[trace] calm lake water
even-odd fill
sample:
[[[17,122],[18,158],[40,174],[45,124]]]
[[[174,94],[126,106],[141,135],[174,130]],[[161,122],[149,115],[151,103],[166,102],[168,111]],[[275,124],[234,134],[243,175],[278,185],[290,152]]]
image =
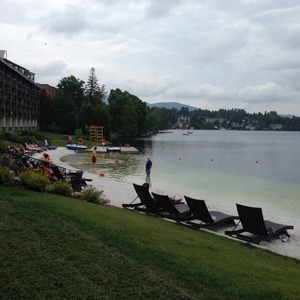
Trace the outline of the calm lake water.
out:
[[[97,174],[104,173],[105,176],[140,184],[150,180],[153,188],[164,192],[190,196],[208,201],[210,208],[230,207],[235,210],[235,203],[262,207],[265,214],[287,215],[291,221],[298,219],[300,211],[300,132],[234,131],[218,131],[192,130],[193,134],[185,135],[188,131],[175,130],[170,133],[159,134],[150,138],[140,139],[131,142],[131,145],[136,147],[141,151],[141,155],[121,155],[119,166],[115,166],[115,160],[113,154],[99,154],[96,167],[91,165],[91,154],[83,153],[64,157],[63,160],[73,166]],[[153,165],[150,178],[145,177],[145,162],[150,155]]]

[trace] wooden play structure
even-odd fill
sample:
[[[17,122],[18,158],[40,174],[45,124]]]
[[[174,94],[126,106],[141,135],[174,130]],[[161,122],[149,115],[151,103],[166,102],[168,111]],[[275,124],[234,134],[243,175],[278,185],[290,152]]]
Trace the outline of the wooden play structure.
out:
[[[94,126],[90,126],[90,141],[93,142],[101,142],[101,141],[103,137],[103,128],[105,127],[101,126],[96,126],[92,125]]]

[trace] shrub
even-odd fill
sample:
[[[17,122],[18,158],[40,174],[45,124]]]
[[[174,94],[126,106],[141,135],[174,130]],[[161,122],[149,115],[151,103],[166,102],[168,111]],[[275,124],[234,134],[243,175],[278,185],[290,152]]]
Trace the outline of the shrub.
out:
[[[20,172],[19,176],[19,180],[20,179],[22,184],[26,186],[28,186],[28,182],[29,182],[31,176],[32,176],[31,172],[33,171],[27,170]]]
[[[11,155],[6,153],[4,154],[1,156],[0,155],[1,159],[1,166],[7,168],[9,168],[11,164]]]
[[[37,141],[35,137],[33,136],[23,136],[19,138],[19,142],[22,144],[29,143],[29,144],[33,144],[37,143]]]
[[[12,184],[14,180],[14,176],[12,172],[9,169],[9,168],[4,167],[0,167],[0,184],[8,185]]]
[[[10,141],[15,142],[19,142],[19,138],[17,134],[14,132],[5,132],[1,134],[0,137],[0,138]]]
[[[16,143],[20,143],[23,144],[27,142],[28,143],[36,143],[36,139],[34,135],[32,133],[28,132],[5,132],[0,135],[0,138]]]
[[[57,194],[65,196],[69,196],[71,195],[73,191],[71,186],[70,183],[69,183],[65,181],[59,180],[54,182],[49,186],[48,191],[51,193]]]
[[[82,193],[82,199],[87,201],[88,202],[94,203],[97,204],[104,205],[106,202],[104,198],[103,190],[100,190],[100,191],[93,187],[87,187]]]
[[[50,181],[46,174],[38,172],[36,172],[32,170],[25,170],[19,174],[19,177],[23,185],[28,186],[31,190],[44,192],[45,191],[47,186],[50,182]]]
[[[83,133],[81,129],[76,129],[75,132],[75,138],[79,138],[83,136]]]

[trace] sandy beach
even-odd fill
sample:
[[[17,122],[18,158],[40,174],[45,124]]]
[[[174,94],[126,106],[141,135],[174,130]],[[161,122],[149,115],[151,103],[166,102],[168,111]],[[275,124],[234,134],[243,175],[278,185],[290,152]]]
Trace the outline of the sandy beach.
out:
[[[121,208],[123,203],[129,203],[134,200],[137,196],[131,182],[123,181],[105,177],[100,177],[96,174],[84,172],[83,176],[93,180],[87,183],[99,190],[103,190],[106,198],[110,200],[109,206],[110,205]],[[265,241],[261,242],[259,247],[284,255],[300,259],[300,232],[298,224],[299,224],[299,220],[294,220],[294,223],[290,224],[290,222],[284,223],[286,220],[283,218],[277,222],[294,225],[294,230],[290,230],[289,233],[291,237],[289,242],[284,242],[280,239],[275,239],[269,242]],[[54,163],[69,169],[74,169],[74,168],[61,161],[60,158],[66,155],[70,155],[76,153],[63,147],[59,147],[56,149],[47,151]],[[167,191],[163,191],[161,187],[152,187],[152,190],[161,193],[168,193]],[[214,233],[224,235],[224,228],[221,228]],[[180,192],[172,191],[173,195],[175,194],[181,197]],[[42,154],[40,153],[35,155],[36,158],[40,157]]]

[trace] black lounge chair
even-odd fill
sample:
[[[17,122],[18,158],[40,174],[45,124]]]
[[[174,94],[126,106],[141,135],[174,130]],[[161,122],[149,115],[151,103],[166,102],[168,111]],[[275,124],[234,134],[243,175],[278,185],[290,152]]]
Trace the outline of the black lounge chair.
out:
[[[53,174],[58,180],[62,180],[62,181],[66,180],[66,174],[63,174],[60,170],[58,166],[51,164],[51,167],[50,165],[52,172],[53,170]]]
[[[192,214],[192,220],[187,220],[187,225],[198,228],[203,228],[222,223],[228,225],[235,226],[236,224],[234,220],[239,219],[238,216],[235,216],[229,215],[219,211],[209,211],[204,200],[194,199],[187,196],[185,196],[186,201],[189,208]],[[195,221],[200,221],[200,223],[196,223]]]
[[[76,186],[76,191],[81,191],[81,187],[86,187],[88,186],[87,181],[91,183],[92,179],[90,179],[82,177],[80,179],[80,174],[72,177],[69,173],[68,175],[67,172],[65,168],[55,165],[51,164],[50,167],[53,172],[53,175],[59,180],[65,181],[66,180],[71,181],[71,182],[74,188]],[[76,176],[78,176],[78,179],[76,179]],[[72,172],[71,170],[71,175],[72,175],[73,170]],[[63,172],[61,171],[62,169],[63,171]],[[76,174],[78,173],[77,171]],[[76,180],[76,184],[75,183]],[[80,184],[80,188],[79,186]]]
[[[152,193],[157,205],[162,208],[162,210],[158,215],[162,217],[173,219],[179,221],[184,219],[185,220],[191,216],[191,213],[189,207],[184,203],[176,203],[167,195],[163,195],[155,193]]]
[[[123,209],[124,208],[129,208],[147,213],[155,213],[161,210],[156,204],[154,199],[151,195],[149,191],[148,187],[135,184],[133,184],[135,190],[137,194],[137,196],[131,203],[127,204],[122,204]],[[138,203],[133,203],[138,197],[141,201]]]
[[[258,244],[263,240],[269,240],[280,235],[284,234],[289,237],[287,230],[295,228],[293,226],[280,224],[269,221],[264,219],[263,214],[261,208],[244,206],[245,205],[236,204],[239,216],[242,229],[235,230],[239,224],[231,231],[225,231],[225,234],[251,243]],[[243,233],[247,233],[250,235],[241,234]]]

